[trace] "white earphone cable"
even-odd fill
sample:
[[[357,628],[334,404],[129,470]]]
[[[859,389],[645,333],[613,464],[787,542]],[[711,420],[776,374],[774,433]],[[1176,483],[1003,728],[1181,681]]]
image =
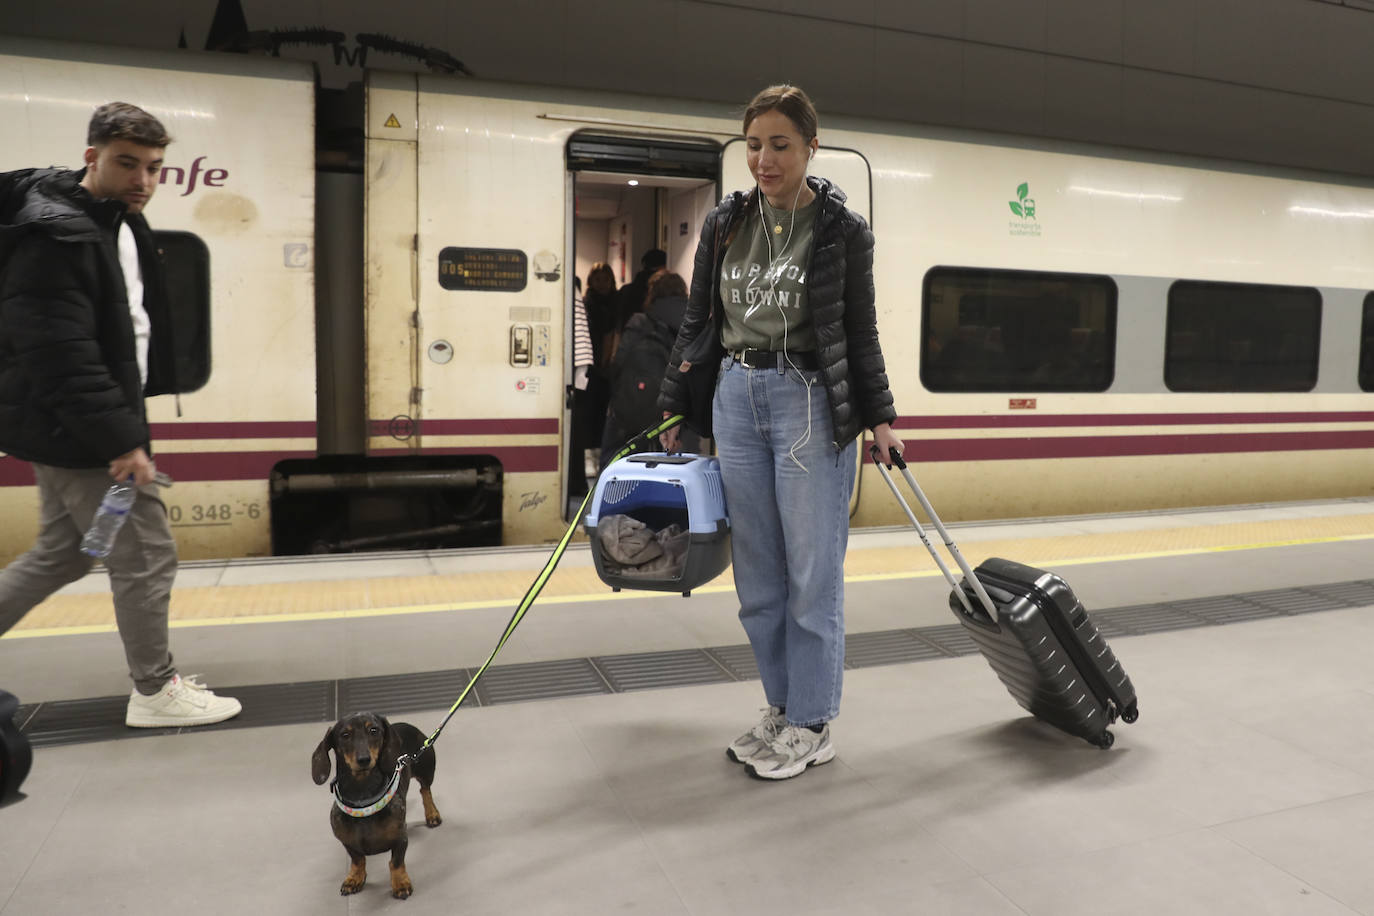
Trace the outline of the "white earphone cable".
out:
[[[796,210],[801,191],[805,184],[810,159],[815,156],[813,147],[805,164],[802,179],[798,186],[791,211],[792,215],[787,236],[775,259],[772,249],[764,213],[762,189],[757,187],[760,231],[764,238],[769,259],[768,270],[763,274],[768,280],[767,298],[778,310],[783,322],[782,350],[784,359],[804,382],[806,390],[806,410],[807,420],[805,430],[789,448],[789,459],[805,472],[810,472],[796,456],[796,450],[808,444],[812,435],[811,400],[813,380],[802,373],[791,359],[787,347],[789,328],[786,313],[776,293],[776,288],[781,272],[777,270],[778,263],[786,252],[792,238],[796,220]],[[746,291],[751,290],[758,278],[754,277],[746,285]],[[746,312],[746,319],[751,315],[757,305],[750,306]]]

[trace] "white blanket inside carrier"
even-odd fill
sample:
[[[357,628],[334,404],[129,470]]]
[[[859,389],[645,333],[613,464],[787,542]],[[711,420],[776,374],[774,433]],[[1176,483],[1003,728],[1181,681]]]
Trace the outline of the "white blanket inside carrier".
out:
[[[619,566],[621,575],[661,578],[680,578],[685,564],[691,534],[675,523],[655,532],[643,522],[628,515],[613,515],[603,518],[597,529],[603,556],[606,560]]]

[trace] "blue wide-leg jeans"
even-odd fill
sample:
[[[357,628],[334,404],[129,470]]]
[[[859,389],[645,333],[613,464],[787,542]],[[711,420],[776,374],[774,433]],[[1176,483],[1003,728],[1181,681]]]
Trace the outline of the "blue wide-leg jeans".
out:
[[[723,361],[713,404],[713,424],[727,506],[731,519],[732,563],[741,621],[751,643],[769,705],[784,707],[790,725],[819,725],[838,716],[844,660],[843,563],[847,545],[849,500],[854,480],[856,442],[835,448],[826,391],[818,373],[791,369],[747,369],[727,355]]]

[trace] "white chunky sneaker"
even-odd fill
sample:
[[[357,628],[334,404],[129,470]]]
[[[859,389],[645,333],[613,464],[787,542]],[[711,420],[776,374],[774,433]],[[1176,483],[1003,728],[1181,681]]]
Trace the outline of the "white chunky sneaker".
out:
[[[764,715],[760,722],[749,731],[736,738],[727,748],[726,753],[730,760],[740,763],[747,763],[755,755],[767,749],[772,740],[786,727],[786,720],[779,707],[769,706],[764,711]]]
[[[196,680],[194,675],[183,678],[177,674],[156,694],[147,697],[134,689],[131,693],[126,714],[126,725],[130,727],[169,727],[206,725],[220,722],[236,716],[242,709],[239,700],[218,696]]]
[[[829,728],[827,723],[819,734],[805,727],[787,725],[766,749],[749,760],[747,770],[750,775],[760,778],[777,780],[790,778],[798,775],[811,766],[821,765],[832,760],[836,753],[831,742]]]

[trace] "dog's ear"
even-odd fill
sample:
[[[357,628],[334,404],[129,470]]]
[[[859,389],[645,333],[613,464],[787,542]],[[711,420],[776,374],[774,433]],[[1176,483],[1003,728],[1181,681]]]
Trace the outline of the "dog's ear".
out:
[[[317,785],[322,784],[329,778],[331,767],[329,752],[334,742],[334,728],[332,725],[326,732],[324,737],[312,754],[312,778]]]

